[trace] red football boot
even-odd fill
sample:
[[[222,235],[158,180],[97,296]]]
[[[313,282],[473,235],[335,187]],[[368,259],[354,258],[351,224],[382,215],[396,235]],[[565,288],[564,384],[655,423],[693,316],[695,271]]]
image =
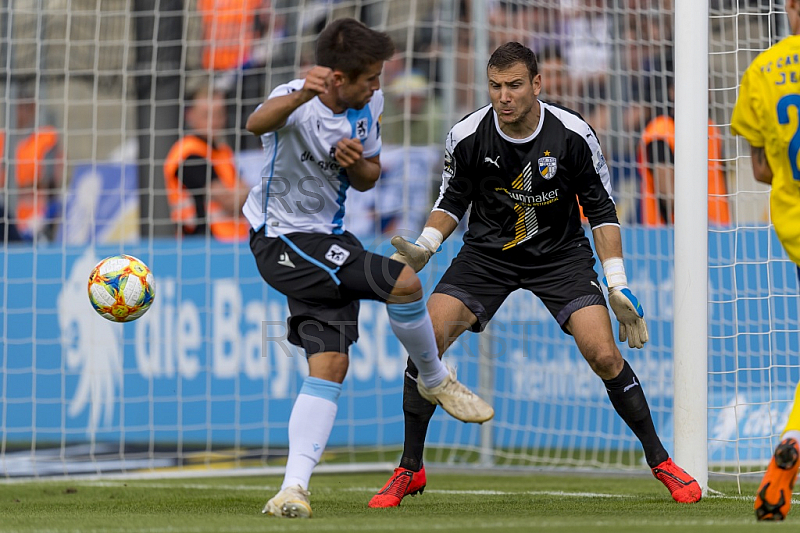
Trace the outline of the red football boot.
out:
[[[403,498],[408,495],[422,494],[426,485],[426,477],[424,465],[418,473],[401,467],[396,468],[392,476],[383,487],[370,501],[368,505],[371,508],[386,508],[399,506]]]
[[[667,487],[675,501],[681,503],[694,503],[700,500],[702,496],[702,491],[697,481],[693,478],[685,471],[676,465],[671,459],[668,459],[652,469],[653,475]]]

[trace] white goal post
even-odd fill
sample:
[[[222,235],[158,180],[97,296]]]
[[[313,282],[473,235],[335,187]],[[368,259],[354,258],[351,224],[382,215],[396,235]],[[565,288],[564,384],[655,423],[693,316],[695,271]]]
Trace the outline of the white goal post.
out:
[[[708,165],[708,38],[708,0],[675,0],[675,31],[675,167],[674,348],[674,404],[675,461],[695,477],[705,492],[708,486],[707,411],[708,328],[707,322],[708,288],[708,235],[704,229],[708,227],[708,181],[702,178]]]

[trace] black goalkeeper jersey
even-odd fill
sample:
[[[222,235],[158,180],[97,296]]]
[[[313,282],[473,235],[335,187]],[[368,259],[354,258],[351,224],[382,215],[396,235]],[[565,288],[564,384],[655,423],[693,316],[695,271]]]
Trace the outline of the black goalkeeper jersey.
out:
[[[443,180],[439,197],[433,208],[460,220],[471,206],[468,228],[464,242],[491,256],[511,262],[529,259],[533,260],[560,255],[580,244],[589,245],[581,224],[579,203],[593,228],[608,224],[619,225],[614,202],[611,197],[610,175],[595,132],[578,114],[564,108],[541,102],[541,117],[536,131],[527,139],[512,139],[500,130],[496,116],[490,105],[473,112],[455,125],[448,134],[446,141]]]

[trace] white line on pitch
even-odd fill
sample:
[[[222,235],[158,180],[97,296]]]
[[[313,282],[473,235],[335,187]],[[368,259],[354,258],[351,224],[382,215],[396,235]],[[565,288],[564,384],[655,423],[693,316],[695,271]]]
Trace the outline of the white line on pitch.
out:
[[[266,485],[262,486],[250,485],[181,484],[176,484],[122,481],[97,481],[95,482],[81,482],[79,485],[103,487],[122,487],[126,485],[132,488],[180,488],[194,490],[205,490],[256,491],[268,493],[279,489],[278,485]],[[606,498],[615,499],[640,498],[641,496],[635,495],[582,492],[552,491],[531,491],[469,490],[426,489],[425,494],[499,496],[512,495],[572,497],[577,498]],[[315,489],[312,485],[312,493],[348,492],[369,493],[377,491],[380,487],[371,487],[319,488]],[[716,499],[746,501],[752,501],[754,496],[737,495],[713,494],[704,496],[704,499]],[[800,499],[793,498],[792,504],[800,504]]]

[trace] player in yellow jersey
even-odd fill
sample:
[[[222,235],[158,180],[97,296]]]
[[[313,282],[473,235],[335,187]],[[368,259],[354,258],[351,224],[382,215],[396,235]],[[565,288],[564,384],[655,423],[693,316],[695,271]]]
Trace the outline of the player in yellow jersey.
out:
[[[752,164],[756,180],[772,185],[771,197],[771,217],[777,234],[789,256],[798,266],[800,276],[800,142],[800,0],[786,0],[786,10],[792,34],[759,55],[746,71],[742,79],[739,96],[733,112],[731,128],[733,133],[745,137],[751,145]],[[756,496],[755,510],[758,520],[783,520],[790,510],[792,489],[797,476],[800,451],[800,387],[797,388],[791,413],[780,442],[764,476]]]

